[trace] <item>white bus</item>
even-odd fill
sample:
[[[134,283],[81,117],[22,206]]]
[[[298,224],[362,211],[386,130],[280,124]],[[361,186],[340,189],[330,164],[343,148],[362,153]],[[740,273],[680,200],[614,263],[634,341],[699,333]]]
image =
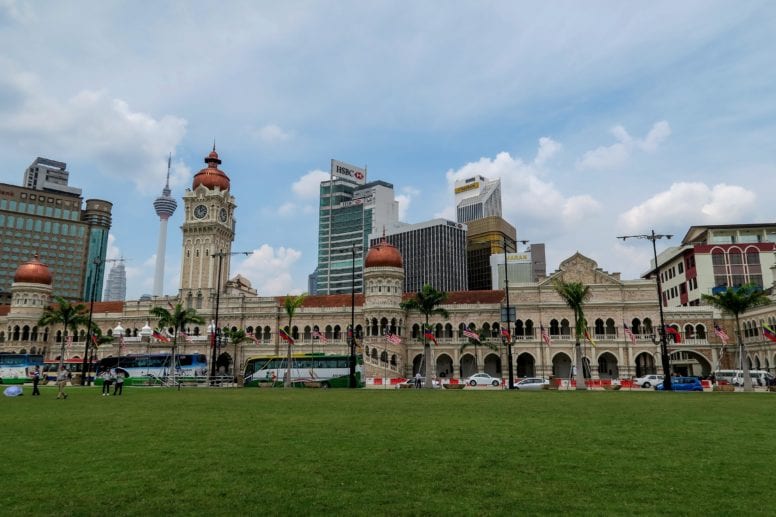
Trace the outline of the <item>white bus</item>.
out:
[[[714,373],[716,381],[724,381],[734,386],[743,386],[743,370],[719,370]],[[752,380],[753,386],[768,386],[773,384],[774,380],[774,376],[770,372],[759,370],[750,370],[749,374]]]

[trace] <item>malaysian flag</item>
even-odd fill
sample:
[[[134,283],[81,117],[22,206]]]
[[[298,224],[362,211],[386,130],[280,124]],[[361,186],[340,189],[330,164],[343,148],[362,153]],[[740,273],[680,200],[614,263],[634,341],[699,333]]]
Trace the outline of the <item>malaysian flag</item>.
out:
[[[771,341],[776,342],[776,332],[772,327],[763,324],[762,327],[762,335]]]
[[[542,340],[546,343],[547,346],[551,346],[552,342],[549,334],[546,328],[540,323],[540,331]]]
[[[501,331],[501,335],[504,340],[508,342],[512,341],[511,340],[511,336],[509,330],[505,328],[502,328]]]
[[[327,338],[321,333],[317,330],[314,329],[312,332],[312,336],[313,338],[318,340],[322,343],[324,343],[328,342]]]
[[[425,329],[424,334],[424,336],[427,341],[431,341],[436,345],[438,345],[434,335],[434,332],[430,329]]]
[[[294,341],[292,337],[288,334],[286,330],[281,328],[282,329],[279,329],[278,333],[281,339],[282,339],[291,345],[293,345]]]
[[[159,332],[155,330],[152,334],[152,337],[158,340],[158,341],[167,342],[171,342],[170,338],[167,337]]]
[[[624,331],[625,335],[631,342],[633,346],[636,346],[636,340],[635,336],[632,331],[624,321]]]
[[[98,340],[96,334],[91,334],[91,339],[94,347],[96,348],[100,347],[99,346]]]
[[[681,343],[681,336],[678,330],[673,327],[666,325],[665,328],[665,333],[670,334],[675,344],[676,343]]]
[[[592,345],[590,346],[596,347],[596,343],[592,338],[592,337],[587,329],[585,329],[583,334],[585,339]]]
[[[463,335],[477,342],[480,342],[480,337],[475,331],[468,329],[464,329],[463,331]]]
[[[393,334],[389,332],[389,333],[386,334],[386,340],[391,343],[395,345],[400,345],[401,343],[401,339],[397,334]]]
[[[713,323],[714,329],[714,331],[715,335],[721,339],[723,343],[723,345],[727,345],[727,344],[729,340],[729,336],[724,329],[719,326],[716,322]]]

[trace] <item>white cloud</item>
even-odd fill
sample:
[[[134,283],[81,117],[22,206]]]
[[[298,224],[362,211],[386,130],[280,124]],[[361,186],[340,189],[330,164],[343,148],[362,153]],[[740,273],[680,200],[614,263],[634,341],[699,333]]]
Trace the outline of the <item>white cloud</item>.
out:
[[[34,21],[35,17],[30,4],[26,2],[20,2],[16,0],[0,0],[0,19],[2,19],[2,13],[12,20],[22,23],[26,23]]]
[[[304,199],[317,199],[320,192],[320,183],[329,179],[330,178],[330,174],[321,170],[317,169],[309,172],[293,183],[292,188],[293,193],[298,197]]]
[[[720,184],[710,187],[703,183],[679,182],[673,184],[668,190],[655,195],[643,203],[629,210],[619,216],[619,225],[624,231],[631,232],[643,231],[654,226],[676,227],[677,223],[685,227],[698,224],[719,224],[744,220],[751,215],[755,207],[756,193],[739,186]]]
[[[253,250],[253,254],[247,257],[238,264],[232,266],[233,273],[231,274],[232,278],[239,273],[250,280],[254,288],[258,290],[259,296],[283,295],[289,293],[296,294],[304,291],[295,285],[291,270],[292,266],[301,258],[302,253],[292,248],[280,247],[276,249],[264,243],[260,248]]]
[[[656,151],[661,143],[665,141],[672,132],[667,121],[660,121],[654,124],[644,139],[634,139],[625,128],[619,125],[612,128],[611,133],[618,142],[608,146],[600,146],[594,150],[588,151],[577,161],[577,168],[585,170],[612,170],[623,166],[630,158],[634,150],[640,150],[644,152],[652,153]]]
[[[277,210],[278,215],[286,217],[293,215],[297,209],[297,205],[292,202],[286,202],[281,205]]]
[[[408,211],[414,198],[420,194],[420,190],[411,186],[401,188],[401,194],[395,195],[395,200],[398,201],[398,217],[399,221],[406,221],[407,217]]]
[[[290,132],[284,130],[276,124],[268,124],[255,131],[256,136],[265,143],[270,144],[285,142],[291,139],[292,135]]]
[[[0,81],[0,137],[15,144],[20,151],[35,154],[41,147],[54,156],[68,156],[68,161],[77,160],[92,161],[102,175],[131,181],[137,190],[146,194],[157,192],[164,183],[168,153],[175,150],[186,133],[186,120],[173,116],[155,117],[149,114],[132,110],[126,101],[110,97],[105,91],[83,90],[68,99],[62,99],[43,93],[42,81],[33,75],[17,71],[9,64],[6,78]],[[191,171],[178,160],[172,171],[171,186],[187,183]]]
[[[507,152],[502,152],[492,159],[485,157],[476,162],[469,163],[455,171],[450,170],[446,173],[449,189],[452,190],[455,181],[463,179],[479,174],[491,179],[501,178],[503,216],[513,224],[526,225],[529,221],[533,224],[571,226],[582,224],[585,219],[600,212],[601,206],[596,200],[587,195],[564,196],[552,183],[541,179],[544,173],[538,169],[534,163],[525,163],[519,158],[513,157]],[[558,142],[540,140],[537,156],[550,156],[561,147]],[[455,207],[447,207],[443,213],[455,214]],[[531,231],[539,231],[539,227],[533,227]]]
[[[538,166],[542,166],[546,162],[558,153],[562,148],[561,144],[548,137],[541,137],[539,140],[539,148],[533,163]]]

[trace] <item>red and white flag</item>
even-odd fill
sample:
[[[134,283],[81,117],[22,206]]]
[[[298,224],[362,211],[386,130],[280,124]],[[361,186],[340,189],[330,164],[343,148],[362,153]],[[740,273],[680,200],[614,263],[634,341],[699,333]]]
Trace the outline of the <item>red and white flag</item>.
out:
[[[184,337],[184,340],[188,343],[194,342],[193,341],[192,337],[185,332],[181,330],[180,333],[180,335]]]
[[[631,330],[625,322],[624,323],[624,333],[626,337],[630,340],[633,346],[637,345],[636,344],[636,340],[635,336]]]
[[[152,336],[154,338],[159,341],[166,342],[171,342],[170,338],[169,338],[157,331],[153,331]]]
[[[463,335],[477,342],[480,342],[480,336],[475,331],[468,329],[464,329],[463,331]]]
[[[260,342],[259,338],[258,340],[254,333],[247,333],[248,337],[256,343],[259,344]]]
[[[511,336],[509,330],[505,328],[502,328],[501,331],[501,335],[503,339],[507,342],[510,342],[511,340]]]
[[[715,321],[714,324],[714,331],[715,335],[721,339],[723,343],[723,345],[727,345],[727,344],[729,340],[729,336],[724,329],[719,326]]]
[[[313,338],[318,340],[322,343],[327,343],[328,339],[321,333],[317,330],[313,330],[312,332],[312,336]]]
[[[681,336],[678,330],[671,326],[667,325],[665,327],[665,332],[672,337],[673,341],[677,344],[681,343]]]
[[[540,323],[540,331],[542,340],[546,343],[547,346],[551,346],[552,342],[549,334],[546,328]]]
[[[401,343],[401,337],[400,337],[396,334],[395,334],[390,333],[386,334],[386,340],[391,343],[395,345],[400,345]]]

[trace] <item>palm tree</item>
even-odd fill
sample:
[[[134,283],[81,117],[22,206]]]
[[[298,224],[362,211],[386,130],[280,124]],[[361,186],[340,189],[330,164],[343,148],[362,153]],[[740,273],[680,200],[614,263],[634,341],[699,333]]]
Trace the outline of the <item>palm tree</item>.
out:
[[[288,324],[285,328],[286,332],[289,337],[292,335],[291,328],[293,317],[297,309],[302,306],[307,295],[307,293],[303,293],[296,296],[286,295],[284,302],[284,308],[288,318]],[[291,387],[291,343],[287,341],[287,369],[283,387]]]
[[[580,282],[568,282],[560,280],[554,280],[553,286],[559,295],[574,312],[575,330],[575,346],[577,379],[576,386],[576,390],[586,390],[583,359],[580,342],[580,338],[584,333],[587,326],[587,322],[583,310],[585,302],[589,300],[592,295],[590,287]]]
[[[238,368],[239,364],[238,357],[238,345],[247,340],[247,336],[244,330],[240,329],[232,330],[227,328],[224,333],[227,338],[235,347],[235,356],[233,360],[233,370],[235,381],[237,383]]]
[[[438,306],[443,304],[447,298],[447,293],[435,289],[429,284],[425,284],[420,291],[416,293],[414,298],[401,302],[400,306],[405,312],[413,311],[417,311],[425,316],[425,321],[423,337],[424,351],[425,375],[425,382],[424,387],[429,389],[433,388],[430,360],[430,346],[425,336],[425,330],[429,328],[429,317],[432,315],[439,315],[446,319],[449,318],[449,312],[445,309]]]
[[[173,327],[172,351],[171,362],[172,384],[175,385],[176,350],[177,340],[179,332],[184,330],[187,325],[192,323],[197,324],[204,324],[204,319],[196,313],[196,310],[192,308],[184,308],[182,304],[178,303],[169,310],[162,307],[152,307],[149,313],[160,321],[158,323],[160,328]]]
[[[735,319],[737,337],[744,378],[744,391],[752,391],[753,387],[749,372],[749,367],[744,354],[745,350],[741,336],[741,332],[739,316],[744,313],[756,307],[769,304],[771,300],[762,290],[759,286],[750,283],[737,288],[729,287],[723,292],[711,295],[702,294],[702,300],[705,302],[721,310],[723,313],[732,314]]]
[[[57,295],[55,298],[56,305],[50,305],[44,309],[44,311],[38,322],[38,326],[49,326],[60,324],[64,327],[64,333],[61,344],[59,368],[60,370],[64,360],[65,344],[67,340],[68,330],[72,330],[73,334],[77,335],[78,326],[87,326],[89,321],[87,308],[84,304],[78,303],[74,304]]]
[[[482,345],[492,350],[498,350],[498,345],[487,338],[491,337],[489,332],[483,329],[478,330],[472,325],[469,330],[475,331],[479,337],[479,341],[472,338],[467,338],[467,341],[461,345],[460,350],[462,352],[469,346],[474,346],[475,352],[475,373],[479,373],[478,356],[478,345]]]

